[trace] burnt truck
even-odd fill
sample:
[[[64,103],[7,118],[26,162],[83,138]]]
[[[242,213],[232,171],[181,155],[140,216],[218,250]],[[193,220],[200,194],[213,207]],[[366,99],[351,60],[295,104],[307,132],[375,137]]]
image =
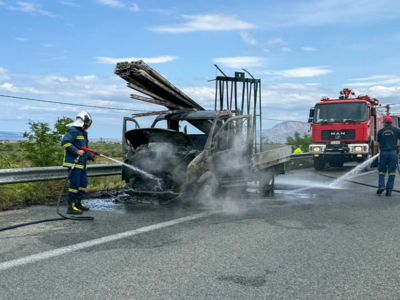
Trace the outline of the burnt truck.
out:
[[[244,192],[248,182],[258,181],[261,195],[266,195],[273,192],[275,174],[284,173],[284,163],[290,159],[291,146],[265,145],[262,135],[261,79],[255,79],[248,71],[236,72],[234,77],[228,77],[216,66],[223,75],[215,78],[215,103],[214,110],[207,110],[142,61],[118,63],[114,72],[127,82],[127,86],[141,94],[131,94],[132,99],[163,106],[169,110],[134,114],[132,117],[125,117],[123,123],[122,141],[124,162],[132,167],[123,167],[122,178],[135,193],[161,195],[200,194],[210,196],[220,191]],[[137,117],[157,116],[149,128],[140,128]],[[252,77],[246,79],[245,72]]]
[[[133,191],[144,194],[161,195],[178,195],[182,194],[195,196],[199,193],[207,197],[211,197],[217,193],[232,189],[239,193],[244,192],[248,182],[259,181],[259,193],[264,196],[273,193],[275,175],[284,173],[284,163],[290,159],[291,151],[291,146],[281,146],[275,149],[268,149],[259,153],[255,153],[252,120],[252,115],[233,116],[231,111],[198,111],[187,113],[165,114],[157,117],[150,128],[140,128],[137,120],[125,117],[123,127],[123,148],[124,162],[136,167],[161,179],[161,184],[141,173],[126,167],[123,168],[122,178]],[[179,124],[183,122],[191,122],[198,125],[204,131],[200,134],[188,134]],[[128,122],[134,122],[136,129],[126,130]],[[159,123],[167,122],[167,128],[156,128]]]

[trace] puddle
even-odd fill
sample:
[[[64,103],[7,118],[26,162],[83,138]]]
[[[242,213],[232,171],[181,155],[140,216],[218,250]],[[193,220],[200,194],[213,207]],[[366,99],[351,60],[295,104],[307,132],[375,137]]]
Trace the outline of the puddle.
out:
[[[124,192],[124,193],[112,195],[110,193],[109,197],[95,198],[84,200],[83,203],[87,205],[92,210],[101,211],[105,211],[123,214],[129,213],[133,210],[139,210],[145,208],[166,207],[170,206],[171,207],[174,205],[162,205],[169,199],[158,199],[154,197],[146,196],[142,196],[131,194],[128,192]]]

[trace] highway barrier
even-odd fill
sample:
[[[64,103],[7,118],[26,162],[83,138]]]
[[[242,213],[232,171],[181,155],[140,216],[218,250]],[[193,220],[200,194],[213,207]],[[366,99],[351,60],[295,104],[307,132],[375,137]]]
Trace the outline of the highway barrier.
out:
[[[61,180],[67,178],[67,169],[63,167],[41,167],[37,168],[28,168],[6,169],[0,169],[0,185],[8,184],[25,183],[33,182],[46,181]],[[121,164],[99,164],[97,165],[88,165],[88,177],[95,177],[106,176],[121,175]],[[311,159],[313,154],[306,153],[302,153],[298,154],[292,154],[291,160],[298,160]]]
[[[23,183],[43,181],[49,181],[66,179],[67,175],[67,168],[61,167],[40,167],[36,168],[29,168],[7,169],[0,169],[0,185],[9,184]],[[88,165],[88,177],[110,176],[117,175],[121,175],[121,164],[99,164],[97,165]]]

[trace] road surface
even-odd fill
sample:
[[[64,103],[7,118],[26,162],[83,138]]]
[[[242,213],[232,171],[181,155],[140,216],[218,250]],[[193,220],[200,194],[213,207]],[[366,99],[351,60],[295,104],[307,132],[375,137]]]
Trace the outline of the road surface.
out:
[[[87,200],[86,204],[94,208],[88,213],[96,218],[94,222],[63,221],[36,225],[0,233],[0,299],[303,299],[399,299],[400,263],[400,194],[394,192],[392,197],[376,196],[374,188],[348,183],[337,189],[327,188],[332,179],[324,177],[310,169],[292,171],[276,180],[277,193],[271,198],[261,198],[255,193],[249,193],[239,199],[233,198],[212,201],[205,206],[186,207],[176,203],[164,206],[131,202],[114,202],[110,199]],[[54,207],[37,206],[13,212],[0,213],[0,227],[55,216]],[[354,178],[360,182],[376,184],[377,171]],[[342,169],[331,169],[320,173],[336,176],[343,174],[352,167]],[[400,190],[400,179],[395,183]]]

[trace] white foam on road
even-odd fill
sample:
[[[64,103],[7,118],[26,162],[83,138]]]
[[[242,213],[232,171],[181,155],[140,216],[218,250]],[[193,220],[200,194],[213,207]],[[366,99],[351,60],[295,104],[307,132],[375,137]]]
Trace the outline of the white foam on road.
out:
[[[96,239],[52,250],[9,261],[0,263],[0,271],[3,271],[12,268],[47,259],[65,254],[87,248],[99,245],[118,240],[159,229],[198,219],[214,214],[212,213],[201,213],[165,222],[152,225],[129,231]]]

